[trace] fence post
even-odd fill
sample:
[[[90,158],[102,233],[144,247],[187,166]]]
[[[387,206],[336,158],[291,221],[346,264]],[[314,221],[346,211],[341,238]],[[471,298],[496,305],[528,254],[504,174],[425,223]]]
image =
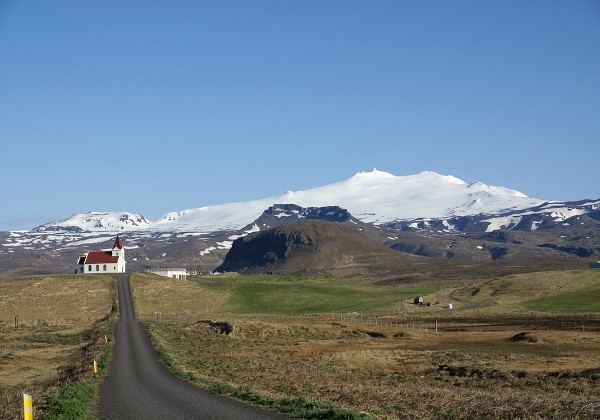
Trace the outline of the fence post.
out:
[[[24,415],[24,420],[33,420],[32,399],[31,395],[23,393]]]

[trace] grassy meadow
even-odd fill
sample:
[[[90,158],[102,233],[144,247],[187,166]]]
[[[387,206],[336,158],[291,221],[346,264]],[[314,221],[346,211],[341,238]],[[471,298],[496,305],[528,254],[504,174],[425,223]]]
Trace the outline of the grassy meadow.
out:
[[[185,282],[143,274],[133,274],[132,281],[137,316],[147,321],[150,336],[170,367],[182,377],[209,389],[298,416],[326,418],[597,418],[600,414],[600,316],[593,296],[600,296],[600,271],[575,270],[508,276],[454,288],[370,286],[332,278],[313,278],[289,276],[201,276]],[[423,294],[430,306],[412,305],[412,297]],[[453,303],[453,310],[446,309],[447,303]]]
[[[523,303],[524,307],[532,311],[555,312],[573,312],[575,307],[577,312],[600,312],[600,287],[596,286],[565,293],[554,296],[544,297],[527,301]]]
[[[404,308],[415,296],[433,293],[440,288],[430,286],[401,288],[394,286],[373,286],[331,278],[292,276],[224,276],[202,276],[192,277],[189,282],[175,282],[171,279],[144,273],[135,273],[132,279],[137,316],[142,319],[153,320],[159,316],[180,319],[185,311],[189,315],[205,314],[272,315],[332,314],[339,313],[396,313]],[[169,294],[169,299],[165,299],[165,294]]]
[[[70,275],[53,275],[49,276],[33,276],[0,283],[0,419],[22,419],[22,393],[33,395],[34,418],[53,418],[51,413],[57,410],[65,415],[70,409],[75,418],[83,418],[94,414],[90,411],[98,382],[93,383],[92,363],[95,358],[106,368],[106,347],[103,340],[104,334],[110,335],[111,317],[115,309],[117,300],[115,282],[112,277],[99,275],[82,276]],[[77,395],[67,409],[65,403],[75,390]],[[86,389],[88,400],[82,401],[80,389]],[[18,327],[15,319],[18,314]]]
[[[503,276],[466,285],[439,288],[425,285],[378,286],[327,277],[277,276],[196,276],[184,281],[143,273],[131,273],[136,316],[146,322],[149,334],[166,363],[178,375],[205,388],[301,418],[557,418],[600,418],[600,270],[566,270]],[[31,276],[0,284],[0,418],[21,419],[23,391],[34,395],[35,418],[94,418],[93,405],[98,385],[108,368],[110,348],[104,342],[103,335],[110,332],[117,305],[115,282],[111,276]],[[100,360],[101,376],[94,378],[91,369],[93,358]],[[416,295],[422,295],[429,306],[411,304]]]
[[[377,287],[361,284],[355,284],[332,278],[305,278],[293,276],[282,276],[271,280],[264,276],[254,276],[249,279],[230,279],[222,282],[223,287],[229,288],[229,297],[219,308],[220,312],[242,314],[267,314],[271,313],[296,315],[307,313],[315,313],[344,312],[349,313],[360,312],[370,313],[395,311],[416,296],[432,293],[438,288],[426,287],[414,287],[400,288],[393,286],[381,286]],[[202,285],[201,280],[196,280],[197,284]]]
[[[552,283],[552,287],[559,289],[556,293],[527,300],[522,303],[524,308],[534,311],[570,313],[568,312],[591,313],[600,312],[600,270],[588,270],[584,271],[569,271],[558,274],[556,273],[544,273],[538,274],[540,282]]]
[[[533,311],[567,313],[575,313],[600,312],[600,270],[565,270],[512,275],[460,288],[452,292],[451,297],[461,307],[482,308],[489,310]]]

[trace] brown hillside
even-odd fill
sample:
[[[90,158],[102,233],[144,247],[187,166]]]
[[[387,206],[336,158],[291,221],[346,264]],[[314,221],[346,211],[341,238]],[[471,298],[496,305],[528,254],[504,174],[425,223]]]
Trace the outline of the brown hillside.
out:
[[[353,229],[336,223],[319,220],[304,220],[290,225],[282,226],[265,231],[251,234],[236,240],[221,266],[216,271],[233,271],[243,273],[260,273],[269,272],[290,273],[313,272],[328,272],[353,263],[360,257],[378,256],[382,257],[405,255],[381,245],[377,244]],[[414,257],[406,255],[409,259]]]

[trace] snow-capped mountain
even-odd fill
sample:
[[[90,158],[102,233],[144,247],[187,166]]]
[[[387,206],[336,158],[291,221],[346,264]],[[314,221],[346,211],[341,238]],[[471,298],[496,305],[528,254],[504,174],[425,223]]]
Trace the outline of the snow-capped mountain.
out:
[[[375,169],[369,172],[361,172],[343,181],[303,191],[289,191],[280,195],[256,200],[203,207],[168,213],[152,222],[139,215],[127,213],[93,213],[73,216],[69,219],[40,226],[37,231],[69,230],[78,229],[86,231],[122,231],[143,230],[205,233],[228,230],[239,230],[256,220],[264,210],[275,204],[295,204],[302,207],[315,207],[338,206],[348,210],[354,217],[366,223],[383,224],[398,221],[420,219],[440,219],[481,214],[495,215],[542,205],[546,201],[529,197],[520,192],[502,187],[491,186],[478,182],[469,184],[457,178],[428,171],[408,176],[397,176]]]
[[[76,214],[67,219],[60,221],[43,225],[32,230],[38,232],[63,231],[79,232],[84,231],[105,231],[110,232],[123,231],[142,230],[152,227],[152,222],[148,221],[145,217],[139,214],[134,214],[126,212],[89,212],[91,213]]]
[[[467,183],[455,177],[429,172],[406,176],[397,176],[377,170],[358,173],[343,181],[303,191],[289,191],[283,194],[256,200],[196,208],[168,213],[152,222],[140,214],[124,212],[94,212],[75,215],[67,219],[43,225],[30,231],[0,232],[0,280],[15,273],[30,274],[40,272],[70,272],[82,251],[110,246],[114,241],[115,234],[120,234],[128,251],[128,264],[132,269],[141,270],[151,267],[179,266],[208,272],[219,266],[235,240],[253,233],[307,219],[317,219],[338,222],[360,232],[374,241],[399,251],[424,256],[452,259],[477,260],[591,257],[600,254],[600,200],[586,200],[575,202],[547,201],[529,197],[515,190],[479,183]]]

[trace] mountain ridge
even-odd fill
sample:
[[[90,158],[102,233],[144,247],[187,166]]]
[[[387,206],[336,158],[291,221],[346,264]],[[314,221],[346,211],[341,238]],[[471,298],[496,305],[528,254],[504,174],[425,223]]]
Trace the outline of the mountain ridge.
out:
[[[47,223],[32,230],[37,232],[66,230],[99,231],[111,232],[141,230],[170,231],[193,231],[205,233],[224,230],[238,230],[257,219],[264,210],[275,204],[294,204],[304,208],[338,206],[346,209],[356,218],[366,223],[382,224],[417,219],[436,219],[483,214],[501,214],[543,205],[549,201],[529,197],[518,191],[502,187],[488,185],[481,182],[468,183],[450,175],[442,175],[432,171],[424,171],[414,175],[398,176],[374,169],[369,172],[359,172],[346,180],[306,190],[290,191],[280,195],[254,200],[221,204],[170,212],[152,221],[140,214],[125,212],[93,212],[74,215],[61,221]]]
[[[333,222],[353,229],[373,241],[390,249],[420,256],[465,261],[528,260],[528,264],[514,264],[510,267],[539,266],[543,261],[568,266],[588,265],[584,259],[600,256],[600,200],[583,200],[566,202],[532,199],[517,191],[478,183],[469,184],[455,177],[426,172],[411,176],[401,177],[375,170],[356,174],[347,180],[305,191],[289,192],[265,199],[199,208],[170,213],[156,221],[149,220],[140,214],[125,212],[93,212],[75,215],[68,219],[43,225],[30,231],[0,232],[0,280],[20,274],[55,272],[71,272],[81,252],[111,246],[117,233],[124,240],[129,268],[136,271],[160,267],[187,267],[190,271],[209,272],[221,265],[236,239],[303,220],[317,219]],[[420,216],[416,210],[427,207],[436,209],[445,216],[439,218]],[[458,199],[452,196],[455,191],[460,191]]]

